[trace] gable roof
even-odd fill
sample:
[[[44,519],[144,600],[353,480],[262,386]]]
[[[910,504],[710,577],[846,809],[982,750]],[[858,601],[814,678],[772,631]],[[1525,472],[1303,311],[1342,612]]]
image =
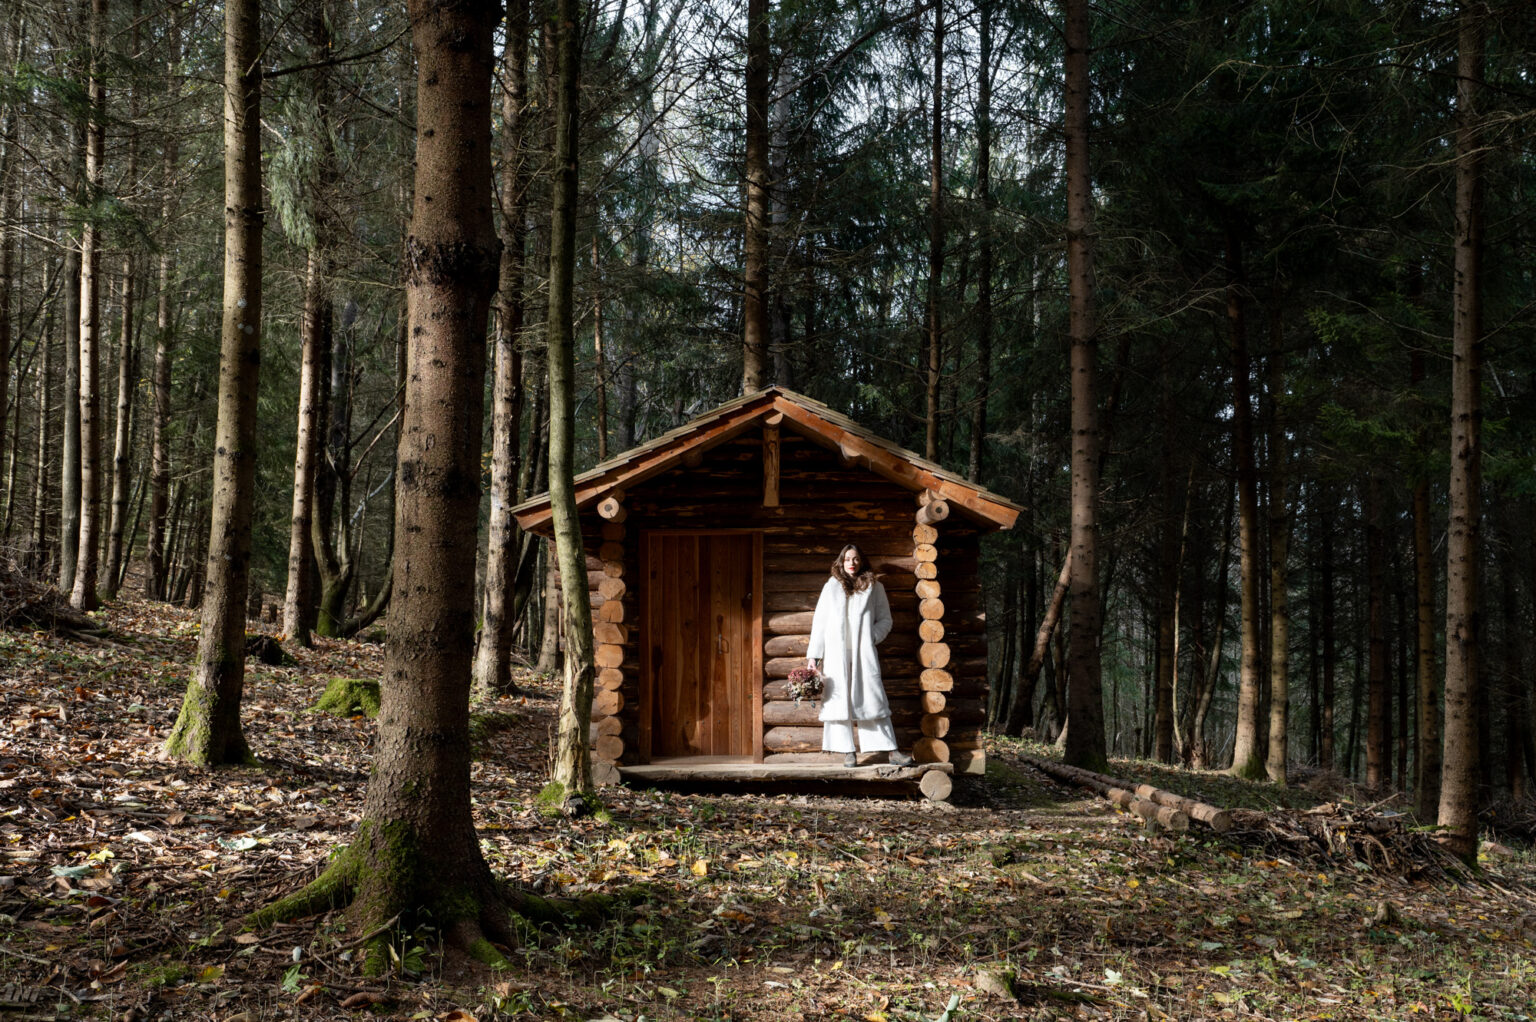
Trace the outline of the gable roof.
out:
[[[1023,509],[1019,505],[882,438],[824,404],[780,387],[771,387],[725,403],[672,430],[600,464],[574,478],[577,508],[588,509],[613,491],[627,489],[682,464],[685,456],[718,446],[772,419],[915,493],[930,489],[982,524],[997,529],[1010,529]],[[548,533],[551,509],[549,493],[541,494],[511,509],[522,530]]]

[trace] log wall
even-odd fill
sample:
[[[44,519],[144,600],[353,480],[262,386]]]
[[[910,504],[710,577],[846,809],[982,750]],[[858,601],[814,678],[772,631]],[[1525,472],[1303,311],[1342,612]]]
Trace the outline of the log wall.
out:
[[[789,671],[804,664],[814,606],[838,549],[847,541],[859,543],[889,593],[893,630],[878,650],[899,744],[924,761],[954,761],[957,770],[982,770],[980,733],[986,701],[986,640],[977,567],[978,531],[958,516],[920,523],[925,511],[908,488],[888,481],[787,427],[779,431],[778,504],[765,506],[762,433],[756,429],[706,452],[697,467],[680,466],[610,498],[583,517],[599,673],[592,731],[595,776],[601,784],[617,780],[617,764],[643,762],[639,716],[642,623],[638,595],[640,535],[648,529],[751,529],[763,531],[763,744],[765,757],[821,755],[821,728],[814,703],[795,704],[786,691]]]

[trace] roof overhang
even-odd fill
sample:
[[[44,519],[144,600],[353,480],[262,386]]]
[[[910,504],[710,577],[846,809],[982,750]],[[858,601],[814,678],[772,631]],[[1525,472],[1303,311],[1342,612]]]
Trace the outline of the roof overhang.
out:
[[[762,425],[784,425],[839,454],[842,458],[917,493],[929,489],[987,529],[1011,529],[1022,507],[878,436],[825,405],[782,388],[774,387],[730,401],[663,435],[596,466],[575,478],[575,498],[579,511],[590,508],[614,492],[628,490]],[[522,530],[550,534],[551,501],[546,492],[513,507],[512,512]]]

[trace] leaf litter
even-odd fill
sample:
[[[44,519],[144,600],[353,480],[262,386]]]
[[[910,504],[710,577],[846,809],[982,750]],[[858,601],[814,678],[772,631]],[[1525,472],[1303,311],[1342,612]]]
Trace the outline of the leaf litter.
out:
[[[1472,879],[1407,878],[1360,863],[1322,863],[1201,833],[1166,834],[1028,768],[1020,757],[1046,751],[1014,739],[991,742],[988,776],[962,779],[951,803],[799,793],[602,789],[606,813],[574,820],[539,810],[558,695],[556,682],[521,671],[522,694],[482,707],[472,783],[483,850],[507,882],[547,894],[614,893],[640,884],[647,896],[592,930],[527,929],[502,973],[439,951],[430,933],[401,940],[385,980],[362,978],[357,937],[339,916],[244,932],[243,916],[315,875],[354,831],[361,811],[375,723],[309,711],[330,677],[379,678],[382,646],[320,639],[284,666],[248,665],[243,720],[260,767],[192,770],[159,757],[195,656],[197,618],[188,612],[125,597],[99,615],[111,642],[38,631],[0,630],[0,635],[0,1019],[341,1019],[687,1019],[1279,1019],[1518,1018],[1536,1015],[1536,907],[1529,854],[1503,852]],[[1212,799],[1283,797],[1292,811],[1323,802],[1305,793],[1168,770],[1156,783]]]

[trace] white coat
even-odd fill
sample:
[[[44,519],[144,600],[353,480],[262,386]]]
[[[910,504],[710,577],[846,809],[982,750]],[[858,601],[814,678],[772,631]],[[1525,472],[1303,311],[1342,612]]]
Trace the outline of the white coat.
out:
[[[809,658],[822,660],[824,687],[819,718],[824,721],[872,721],[891,715],[883,685],[877,647],[892,629],[892,618],[886,593],[880,581],[874,581],[868,589],[847,594],[839,580],[830,577],[822,589],[814,614],[807,654]]]

